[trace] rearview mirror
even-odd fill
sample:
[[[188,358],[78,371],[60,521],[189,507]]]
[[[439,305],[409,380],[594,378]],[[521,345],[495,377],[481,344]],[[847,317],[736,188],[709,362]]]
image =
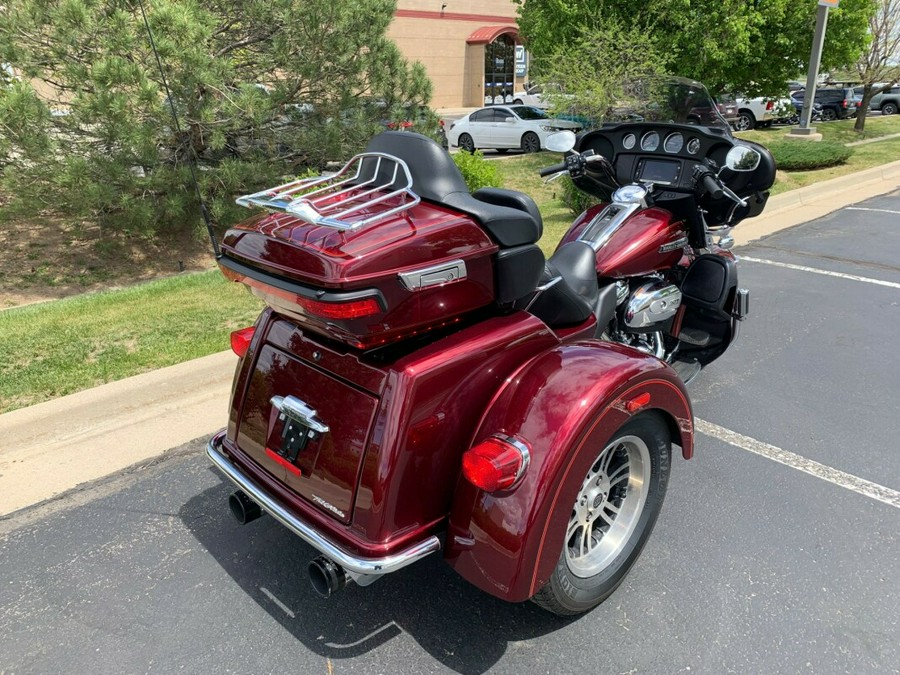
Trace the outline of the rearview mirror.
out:
[[[566,152],[574,148],[576,140],[575,134],[572,131],[564,130],[549,135],[546,140],[546,148],[551,151],[556,152]]]
[[[742,172],[754,171],[759,165],[761,158],[760,153],[751,147],[740,145],[736,145],[730,149],[726,156],[725,161],[726,166],[733,171]]]

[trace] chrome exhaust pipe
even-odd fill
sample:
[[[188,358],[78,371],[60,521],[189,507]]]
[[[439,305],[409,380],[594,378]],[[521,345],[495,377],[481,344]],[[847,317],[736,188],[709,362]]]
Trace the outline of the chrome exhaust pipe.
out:
[[[308,566],[308,570],[311,582],[314,589],[321,597],[326,598],[330,597],[333,593],[343,588],[347,582],[347,575],[344,569],[338,564],[324,556],[320,556],[310,561]]]
[[[260,517],[263,513],[259,505],[241,490],[238,490],[231,494],[228,501],[230,510],[235,519],[241,524],[244,525]]]

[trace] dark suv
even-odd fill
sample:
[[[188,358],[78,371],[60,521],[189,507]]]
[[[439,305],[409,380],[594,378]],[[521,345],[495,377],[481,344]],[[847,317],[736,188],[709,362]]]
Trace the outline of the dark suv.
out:
[[[815,103],[819,103],[822,107],[822,119],[826,121],[838,119],[844,119],[855,116],[857,112],[857,100],[851,87],[825,87],[815,89]],[[803,105],[805,90],[792,92],[791,96],[798,108]]]

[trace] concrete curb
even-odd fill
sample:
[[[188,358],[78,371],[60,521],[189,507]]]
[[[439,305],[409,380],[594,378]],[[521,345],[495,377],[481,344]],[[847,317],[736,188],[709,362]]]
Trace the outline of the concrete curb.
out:
[[[116,472],[159,455],[198,437],[211,434],[226,425],[228,399],[236,361],[234,353],[223,352],[104,385],[40,404],[0,415],[0,516],[51,498],[84,483]]]
[[[230,352],[220,353],[122,380],[0,416],[0,517],[51,498],[74,488],[158,456],[199,437],[208,436],[226,424],[228,399],[237,357]],[[744,245],[775,232],[817,218],[854,203],[900,188],[900,161],[771,197],[763,216],[741,225],[733,232],[737,245]]]
[[[779,231],[823,216],[850,205],[900,188],[900,160],[849,175],[838,177],[771,197],[762,215],[739,225],[733,232],[736,246],[745,245]]]

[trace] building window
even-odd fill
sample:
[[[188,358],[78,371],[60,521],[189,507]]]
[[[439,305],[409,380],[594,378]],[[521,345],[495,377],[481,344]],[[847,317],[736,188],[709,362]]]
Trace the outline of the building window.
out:
[[[485,46],[485,70],[484,101],[486,105],[508,103],[513,102],[515,77],[515,43],[509,35],[501,35],[495,40]]]

